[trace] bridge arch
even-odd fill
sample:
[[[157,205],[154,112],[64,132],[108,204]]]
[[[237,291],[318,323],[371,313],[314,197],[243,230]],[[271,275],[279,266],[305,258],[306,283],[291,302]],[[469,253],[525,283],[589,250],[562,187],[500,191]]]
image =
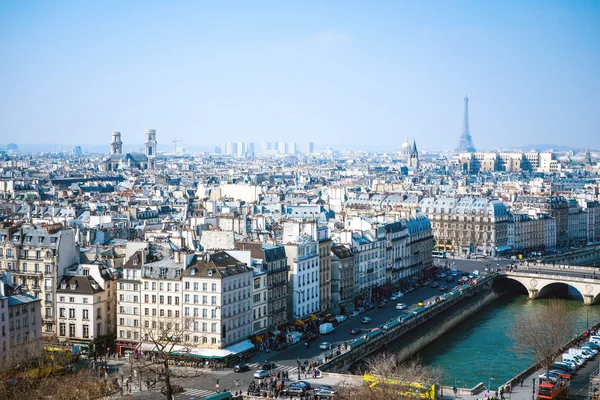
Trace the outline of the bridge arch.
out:
[[[575,290],[580,297],[580,299],[584,299],[584,295],[578,287],[565,282],[547,282],[546,284],[538,288],[538,292],[536,298],[545,297],[549,297],[553,294],[558,294],[557,298],[558,297],[568,297],[568,289],[571,288]]]

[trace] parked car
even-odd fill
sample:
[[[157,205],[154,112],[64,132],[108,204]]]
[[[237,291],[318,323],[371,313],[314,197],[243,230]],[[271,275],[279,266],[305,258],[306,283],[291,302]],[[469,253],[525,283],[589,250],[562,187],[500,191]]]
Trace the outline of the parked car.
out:
[[[364,304],[364,309],[368,311],[373,309],[373,305],[372,305],[368,303]]]
[[[385,304],[386,305],[384,302],[380,302],[379,304],[378,302],[377,308],[381,308],[379,309],[385,308]]]
[[[370,322],[372,321],[370,317],[363,317],[361,321],[361,323],[366,324],[372,323]]]
[[[233,369],[233,371],[238,373],[243,372],[244,372],[250,369],[250,368],[247,363],[243,362],[240,363],[235,365]]]
[[[285,342],[280,342],[275,345],[275,350],[278,351],[284,350],[290,346]]]
[[[256,371],[255,372],[253,376],[253,377],[259,379],[265,378],[270,376],[271,374],[269,371],[261,369],[260,369]]]
[[[302,397],[304,396],[306,391],[303,387],[292,385],[288,386],[290,387],[285,388],[282,392],[283,395],[293,397],[297,396]]]
[[[344,315],[338,315],[335,317],[338,322],[340,323],[346,321],[347,317]]]
[[[407,308],[407,305],[403,303],[398,303],[396,307],[397,310],[403,310]]]
[[[321,385],[315,390],[333,390],[332,386],[330,385]]]
[[[185,390],[184,389],[182,386],[178,385],[171,385],[171,390],[172,394],[181,393]],[[161,389],[161,394],[165,395],[169,394],[167,392],[167,386],[162,386]]]
[[[349,318],[359,317],[358,316],[360,315],[359,311],[353,311],[349,314]]]
[[[398,295],[397,297],[395,294],[391,296],[390,299],[390,300],[394,301],[398,299]]]
[[[317,397],[319,399],[325,399],[336,398],[337,396],[337,392],[333,390],[323,389],[316,389],[314,393]]]
[[[398,292],[397,294],[396,292],[396,297],[399,298],[404,296],[404,293],[402,292]]]
[[[290,384],[290,386],[296,386],[304,388],[306,390],[311,390],[311,385],[309,382],[305,381],[298,381]]]
[[[322,350],[328,350],[332,349],[332,343],[328,342],[322,342],[319,347]]]
[[[351,335],[356,335],[361,333],[361,329],[357,328],[353,328],[350,332]]]
[[[439,287],[439,283],[438,282],[434,282],[431,284],[431,288],[435,288]]]
[[[440,285],[439,290],[443,292],[446,291],[447,291],[447,287],[445,286],[441,286]]]

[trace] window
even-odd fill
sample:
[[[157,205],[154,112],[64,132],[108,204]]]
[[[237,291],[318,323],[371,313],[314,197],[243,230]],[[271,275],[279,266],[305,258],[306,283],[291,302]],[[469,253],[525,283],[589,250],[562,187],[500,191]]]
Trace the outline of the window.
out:
[[[215,309],[213,309],[211,313],[211,318],[217,318],[217,310]]]
[[[205,295],[203,296],[202,297],[202,304],[208,304],[207,301],[207,296]]]
[[[75,317],[75,309],[71,308],[69,310],[69,317],[70,319],[74,319]]]
[[[76,335],[76,325],[74,324],[69,324],[69,337],[75,337]]]
[[[65,308],[60,308],[59,311],[59,318],[64,318],[66,317],[65,312]]]
[[[212,296],[211,299],[211,303],[212,305],[216,305],[217,303],[217,298],[216,296]]]
[[[212,289],[213,293],[215,291],[217,291],[217,285],[216,283],[212,283]]]
[[[189,290],[190,288],[190,282],[188,282],[186,281],[184,285],[185,289],[185,290]]]
[[[88,338],[89,336],[89,325],[83,325],[83,335],[82,333],[83,338]]]
[[[179,297],[175,297],[175,305],[179,305]]]
[[[75,302],[75,298],[74,297],[70,297],[69,300],[70,303],[74,303]]]
[[[211,344],[214,345],[216,344],[216,339],[215,337],[211,337]]]
[[[59,335],[62,336],[66,336],[66,324],[64,323],[60,323],[59,326]]]
[[[203,289],[201,290],[206,291],[207,291],[207,288],[208,284],[207,283],[203,283]]]
[[[216,332],[217,330],[217,325],[216,323],[212,323],[211,326],[211,332]]]

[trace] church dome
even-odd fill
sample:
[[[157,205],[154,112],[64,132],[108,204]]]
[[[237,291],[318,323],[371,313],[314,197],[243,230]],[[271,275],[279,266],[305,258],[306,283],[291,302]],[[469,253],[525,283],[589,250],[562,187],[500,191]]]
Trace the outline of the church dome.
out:
[[[411,146],[408,140],[408,137],[406,137],[404,142],[402,144],[401,148],[403,152],[408,152]]]

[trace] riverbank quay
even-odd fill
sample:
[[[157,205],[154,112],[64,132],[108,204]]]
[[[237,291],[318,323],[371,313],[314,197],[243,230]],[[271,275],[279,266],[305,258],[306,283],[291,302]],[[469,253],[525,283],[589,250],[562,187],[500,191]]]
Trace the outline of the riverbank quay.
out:
[[[492,288],[496,273],[473,278],[467,285],[458,286],[448,293],[437,297],[433,304],[424,304],[407,312],[406,314],[388,321],[379,327],[371,329],[367,334],[356,339],[348,344],[349,350],[330,359],[318,366],[322,372],[342,373],[350,369],[352,365],[381,350],[391,349],[400,354],[401,359],[409,357],[500,296]]]

